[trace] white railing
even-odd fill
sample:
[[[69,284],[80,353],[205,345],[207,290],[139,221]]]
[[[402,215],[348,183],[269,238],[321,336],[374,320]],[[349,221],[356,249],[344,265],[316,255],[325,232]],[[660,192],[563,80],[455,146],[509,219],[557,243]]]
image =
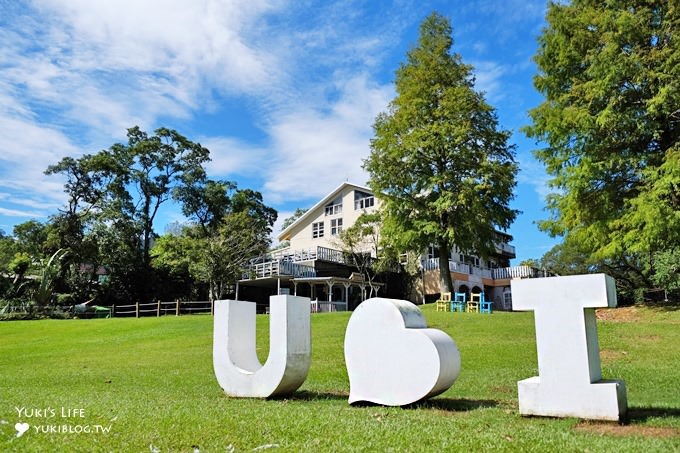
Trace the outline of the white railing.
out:
[[[497,249],[501,251],[502,252],[512,255],[513,257],[516,256],[516,251],[515,247],[507,243],[501,242],[497,242],[495,245]]]
[[[514,266],[502,268],[490,269],[485,269],[463,263],[459,263],[449,260],[449,271],[455,272],[487,278],[496,280],[500,279],[531,278],[544,277],[549,275],[546,271],[542,271],[528,266]],[[431,258],[422,261],[423,270],[427,271],[439,269],[439,258]]]
[[[346,259],[345,255],[342,251],[321,246],[311,247],[313,248],[293,250],[287,249],[271,252],[267,257],[267,261],[274,261],[276,260],[294,262],[303,262],[317,260],[317,259],[344,264],[346,263]]]
[[[493,269],[493,278],[497,279],[531,278],[546,277],[548,273],[529,266],[515,266],[503,268]]]
[[[306,265],[289,261],[279,260],[275,260],[251,265],[247,271],[243,275],[243,279],[258,278],[262,278],[282,275],[286,275],[301,278],[312,277],[316,277],[316,272],[313,266]]]

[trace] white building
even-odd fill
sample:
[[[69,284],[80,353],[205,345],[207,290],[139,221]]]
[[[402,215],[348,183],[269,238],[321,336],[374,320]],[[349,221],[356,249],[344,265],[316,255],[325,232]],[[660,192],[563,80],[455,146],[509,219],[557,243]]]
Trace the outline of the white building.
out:
[[[369,281],[352,266],[340,250],[338,236],[342,230],[351,226],[363,212],[370,212],[379,208],[380,202],[369,188],[345,182],[317,203],[279,234],[278,241],[289,241],[289,246],[272,252],[265,257],[254,260],[249,271],[239,283],[241,294],[248,293],[246,298],[260,301],[265,305],[269,295],[287,293],[310,297],[329,309],[352,309],[371,294],[409,298],[416,304],[439,297],[439,251],[432,247],[420,258],[420,280],[411,294],[394,294],[394,289],[385,284]],[[473,255],[462,254],[455,248],[449,252],[449,267],[456,292],[469,294],[484,292],[487,300],[493,301],[495,309],[511,309],[510,280],[514,278],[524,278],[541,276],[537,270],[524,266],[510,267],[510,260],[515,258],[515,248],[508,243],[513,239],[509,234],[497,232],[496,252],[486,259]]]

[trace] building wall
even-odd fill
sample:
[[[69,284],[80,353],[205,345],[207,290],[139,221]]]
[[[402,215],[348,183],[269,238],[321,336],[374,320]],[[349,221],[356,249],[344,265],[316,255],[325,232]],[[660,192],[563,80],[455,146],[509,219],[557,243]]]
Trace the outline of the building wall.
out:
[[[338,236],[332,234],[332,220],[342,219],[342,229],[346,229],[353,225],[362,212],[372,212],[378,207],[379,201],[374,198],[374,206],[366,209],[355,209],[355,187],[347,186],[330,202],[337,201],[342,203],[342,212],[338,213],[326,214],[325,205],[317,207],[313,212],[309,213],[305,222],[303,222],[291,231],[290,246],[290,250],[301,250],[313,248],[319,246],[336,249],[339,249]],[[323,237],[313,238],[313,224],[323,222],[324,228],[324,233]]]
[[[487,279],[469,279],[473,276],[456,272],[451,272],[454,288],[454,292],[466,292],[469,294],[475,287],[484,292],[487,300],[493,301],[493,306],[494,310],[512,310],[511,303],[505,301],[505,294],[510,292],[510,279],[495,280]],[[422,283],[426,296],[440,295],[439,269],[426,271],[422,274],[424,279]]]

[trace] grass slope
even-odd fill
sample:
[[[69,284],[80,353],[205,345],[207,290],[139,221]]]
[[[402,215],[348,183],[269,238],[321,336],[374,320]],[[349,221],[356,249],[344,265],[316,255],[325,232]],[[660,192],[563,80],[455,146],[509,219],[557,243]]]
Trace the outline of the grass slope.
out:
[[[616,314],[598,322],[603,377],[625,379],[631,416],[628,425],[587,422],[571,419],[526,418],[518,416],[516,382],[537,373],[532,313],[496,313],[492,315],[437,313],[429,306],[423,309],[430,326],[446,331],[457,343],[463,360],[461,376],[448,392],[410,408],[351,407],[346,403],[349,387],[343,356],[343,339],[350,313],[316,314],[312,316],[313,358],[307,382],[291,398],[275,400],[235,399],[224,396],[212,372],[212,316],[54,321],[21,321],[0,323],[0,451],[37,452],[47,451],[204,452],[247,451],[275,448],[280,451],[474,451],[490,449],[513,451],[678,451],[680,447],[680,370],[677,365],[680,345],[680,312],[641,308],[609,310]],[[267,316],[258,316],[258,345],[261,358],[267,357]],[[92,432],[39,432],[55,425],[84,430],[87,425]],[[19,421],[32,425],[23,436],[16,438],[15,426]],[[106,434],[97,425],[111,430]]]

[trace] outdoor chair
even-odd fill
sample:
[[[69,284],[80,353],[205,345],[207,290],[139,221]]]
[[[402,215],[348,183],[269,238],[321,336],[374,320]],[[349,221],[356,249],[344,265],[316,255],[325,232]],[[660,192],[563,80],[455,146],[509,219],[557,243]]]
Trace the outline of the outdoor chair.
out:
[[[491,314],[493,310],[492,305],[493,307],[493,302],[489,300],[485,300],[485,296],[483,291],[480,295],[481,297],[479,309],[480,313],[486,313]]]
[[[454,294],[454,298],[451,303],[451,312],[464,312],[466,307],[466,293],[456,292]]]
[[[446,293],[441,293],[440,300],[439,298],[436,302],[436,311],[450,311],[451,297],[451,293],[449,292],[444,292]]]
[[[471,294],[471,299],[467,303],[467,312],[479,312],[479,309],[481,297],[480,295],[483,293],[473,294],[475,293]]]

